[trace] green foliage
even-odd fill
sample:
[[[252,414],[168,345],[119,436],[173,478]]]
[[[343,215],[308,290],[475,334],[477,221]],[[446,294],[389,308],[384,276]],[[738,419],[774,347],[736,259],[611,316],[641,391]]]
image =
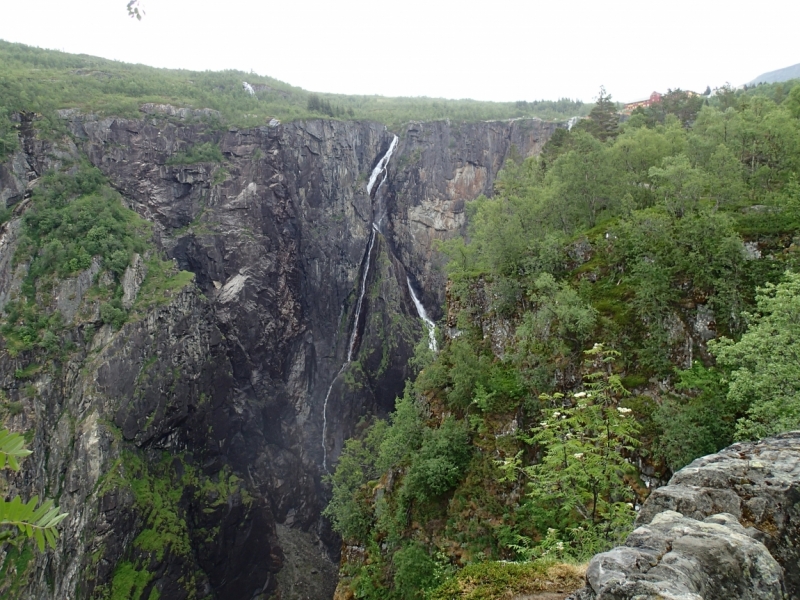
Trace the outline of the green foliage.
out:
[[[539,561],[531,563],[520,563],[487,561],[468,565],[433,591],[429,596],[430,600],[499,600],[511,597],[521,597],[536,593],[557,592],[579,588],[584,582],[582,571],[578,568],[567,564],[555,564],[545,561]]]
[[[724,91],[707,102],[673,91],[657,115],[637,115],[619,128],[610,99],[573,131],[558,130],[538,158],[508,160],[497,179],[495,194],[466,204],[468,236],[440,245],[448,257],[449,297],[456,332],[435,356],[421,359],[419,373],[387,425],[373,426],[376,438],[346,447],[338,515],[356,515],[358,541],[368,549],[366,561],[352,576],[351,589],[364,598],[419,597],[428,587],[442,552],[458,567],[488,559],[579,561],[620,542],[631,528],[635,506],[646,493],[634,465],[641,460],[663,475],[735,440],[800,427],[798,358],[793,351],[799,282],[792,275],[776,286],[783,270],[798,268],[797,233],[800,228],[800,123],[789,107],[793,92],[750,95]],[[496,568],[470,565],[442,583],[433,598],[495,598],[503,594],[469,573]],[[704,345],[714,333],[732,338],[717,344]],[[622,381],[643,395],[628,397]],[[691,369],[675,369],[693,359]],[[417,574],[422,580],[404,588]]]
[[[9,110],[4,107],[0,107],[0,163],[4,162],[10,155],[18,149],[19,144],[15,125],[11,120]],[[4,219],[0,218],[0,223],[4,222],[7,218]]]
[[[46,544],[55,549],[58,532],[56,527],[67,515],[54,506],[52,500],[46,500],[39,505],[38,495],[33,497],[25,504],[18,495],[11,500],[0,500],[0,541],[13,543],[19,545],[23,539],[34,539],[40,551],[44,551]],[[0,431],[0,468],[8,467],[16,471],[20,469],[19,460],[32,453],[24,447],[25,441],[22,435],[4,429]]]
[[[414,542],[410,542],[393,554],[393,561],[395,569],[394,582],[394,588],[399,598],[403,600],[423,600],[426,596],[425,591],[434,588],[437,582],[437,564],[421,544]]]
[[[13,355],[40,347],[53,357],[60,356],[65,350],[59,336],[63,327],[62,315],[41,304],[38,294],[52,290],[58,279],[72,276],[91,267],[94,261],[113,275],[113,282],[101,289],[98,283],[93,292],[100,301],[100,316],[103,322],[118,330],[130,316],[121,303],[122,290],[118,283],[135,253],[151,253],[147,263],[147,276],[138,295],[135,309],[139,310],[168,301],[176,291],[192,282],[193,274],[176,270],[172,262],[160,259],[151,242],[151,226],[133,211],[124,207],[118,194],[107,185],[103,176],[96,168],[81,164],[75,171],[46,174],[34,192],[31,205],[23,217],[22,237],[15,255],[15,262],[28,262],[28,267],[22,290],[27,299],[12,300],[5,305],[6,317],[0,330],[6,338],[8,351]]]
[[[153,573],[145,569],[137,569],[135,565],[128,561],[122,561],[117,566],[114,572],[112,581],[111,600],[140,600],[146,587],[153,577]]]
[[[77,174],[53,173],[45,176],[42,184],[36,188],[33,198],[33,206],[25,213],[23,231],[25,239],[17,253],[16,261],[30,260],[29,281],[51,274],[65,277],[89,267],[94,256],[101,257],[104,266],[119,276],[124,272],[134,252],[142,252],[146,246],[143,240],[149,233],[150,226],[133,212],[122,205],[119,195],[105,184],[103,176],[93,167],[82,166]]]
[[[637,108],[632,116],[637,115],[643,117],[644,122],[651,126],[665,123],[669,115],[675,116],[683,127],[690,127],[696,118],[698,113],[707,102],[705,97],[692,94],[681,89],[671,90],[663,95],[661,101],[645,108]]]
[[[334,474],[326,476],[332,488],[332,497],[322,514],[330,519],[333,527],[345,540],[367,540],[374,520],[370,505],[369,488],[364,484],[378,478],[382,472],[377,466],[380,451],[386,435],[387,425],[385,421],[377,421],[367,432],[363,439],[351,439],[347,440],[341,454]]]
[[[20,536],[25,535],[29,539],[34,539],[40,551],[45,551],[45,543],[52,548],[56,547],[57,533],[56,526],[66,517],[67,513],[60,513],[58,507],[53,506],[53,500],[46,500],[37,507],[39,501],[38,496],[33,496],[27,503],[23,503],[18,495],[10,501],[0,502],[0,527],[17,527]],[[5,530],[0,535],[0,541],[16,541],[12,531]]]
[[[787,272],[783,281],[777,285],[769,284],[757,295],[757,312],[748,316],[749,328],[737,343],[725,337],[711,347],[719,364],[731,371],[727,402],[741,411],[747,411],[736,423],[736,439],[756,439],[800,427],[800,349],[796,341],[800,335],[800,275]]]
[[[238,126],[254,126],[266,124],[273,118],[285,121],[324,117],[372,120],[397,128],[409,121],[453,120],[466,121],[536,117],[552,120],[563,120],[572,116],[587,114],[591,106],[569,100],[504,103],[428,98],[389,98],[377,96],[314,94],[271,78],[238,71],[202,72],[162,69],[122,63],[84,55],[75,55],[0,41],[0,106],[9,112],[24,111],[40,113],[46,122],[42,128],[51,131],[63,130],[56,113],[58,109],[73,108],[97,114],[131,118],[141,118],[140,107],[143,103],[169,104],[184,107],[209,108],[219,111],[225,123]],[[17,141],[0,113],[0,158],[14,148]],[[256,93],[252,95],[242,87],[245,80],[252,85]],[[201,115],[195,118],[217,121],[214,115]]]
[[[7,548],[6,554],[0,569],[0,580],[2,584],[0,591],[4,598],[16,598],[20,597],[19,590],[27,579],[28,568],[36,563],[32,562],[35,556],[35,552],[27,543],[24,547],[18,548],[12,545]]]
[[[800,119],[800,86],[795,86],[788,95],[784,101],[784,105],[789,111],[792,117]]]
[[[564,395],[558,393],[541,397],[549,407],[542,411],[542,420],[527,441],[537,447],[543,456],[539,463],[524,468],[530,479],[530,494],[535,503],[540,529],[548,523],[558,523],[563,530],[586,523],[591,526],[604,525],[606,538],[611,546],[625,538],[633,521],[633,503],[636,497],[627,478],[636,477],[636,469],[626,459],[638,444],[637,438],[640,428],[630,409],[619,402],[628,393],[622,386],[619,376],[610,372],[613,359],[617,353],[605,349],[598,344],[585,353],[594,370],[586,378],[586,391]]]
[[[189,530],[189,507],[207,514],[218,513],[221,518],[232,504],[240,504],[247,508],[252,507],[252,499],[237,476],[226,466],[210,476],[180,455],[165,453],[147,461],[137,454],[129,451],[123,451],[121,458],[116,461],[98,483],[96,493],[98,498],[121,489],[132,495],[140,529],[126,553],[116,565],[110,586],[102,586],[99,596],[122,600],[138,598],[157,599],[160,593],[151,585],[157,571],[152,565],[163,564],[168,556],[180,558],[188,566],[192,564],[197,541],[196,536],[204,533],[207,537],[201,543],[216,543],[219,528]],[[177,581],[189,597],[200,597],[201,589],[192,572],[188,571]]]
[[[120,300],[116,299],[114,301],[101,304],[100,309],[100,316],[103,322],[103,323],[111,325],[114,329],[118,329],[123,325],[127,318],[127,313],[122,307]]]
[[[223,163],[224,157],[218,145],[211,142],[206,142],[192,146],[186,150],[178,152],[170,157],[165,164],[169,165],[187,165],[199,163]]]
[[[187,271],[178,270],[172,261],[163,260],[156,255],[146,261],[147,271],[147,276],[140,290],[132,311],[140,314],[152,307],[162,305],[170,301],[174,296],[178,292],[194,281],[194,274]]]
[[[611,99],[611,95],[606,92],[605,88],[601,86],[596,103],[590,112],[587,119],[583,120],[576,125],[577,130],[585,130],[600,141],[604,141],[614,138],[617,134],[619,126],[619,116],[616,105]]]
[[[604,215],[617,212],[617,201],[622,195],[620,188],[622,181],[612,154],[600,141],[579,131],[573,134],[572,149],[561,156],[554,162],[546,180],[552,193],[548,194],[548,209],[553,212],[557,225],[567,233],[572,233],[577,229],[594,227]]]
[[[727,396],[727,385],[719,369],[706,367],[699,361],[695,361],[690,369],[679,371],[676,387],[684,395],[665,399],[656,411],[655,420],[662,431],[655,449],[657,456],[662,457],[673,472],[688,464],[696,458],[713,453],[733,442],[736,420],[742,416],[744,407],[729,403]]]
[[[0,431],[0,469],[10,468],[15,471],[19,471],[19,460],[30,455],[31,451],[25,448],[25,440],[23,436],[18,433],[9,432],[6,428]]]
[[[463,476],[471,454],[468,431],[464,423],[449,416],[437,429],[424,428],[421,447],[413,456],[404,484],[403,492],[421,503],[431,500],[453,489]]]

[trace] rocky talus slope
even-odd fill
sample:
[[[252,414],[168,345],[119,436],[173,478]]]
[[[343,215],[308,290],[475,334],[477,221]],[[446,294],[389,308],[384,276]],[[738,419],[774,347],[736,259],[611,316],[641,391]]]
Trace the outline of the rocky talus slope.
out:
[[[572,597],[576,600],[638,600],[662,598],[678,600],[769,599],[800,598],[800,432],[792,432],[757,442],[735,444],[718,453],[698,459],[675,474],[668,485],[654,490],[638,516],[635,529],[625,545],[595,556],[590,563],[586,575],[587,586]]]
[[[20,474],[9,478],[9,491],[52,496],[67,513],[57,551],[28,558],[6,555],[4,568],[21,576],[0,583],[0,593],[23,598],[267,598],[279,593],[284,600],[313,594],[332,595],[339,542],[318,516],[325,502],[323,454],[332,462],[363,416],[389,412],[408,374],[407,361],[423,331],[406,284],[409,278],[431,314],[438,316],[445,292],[434,241],[456,235],[464,225],[463,202],[491,191],[497,172],[514,147],[523,157],[538,152],[556,126],[533,120],[459,125],[444,122],[412,124],[402,131],[381,189],[368,195],[365,183],[394,138],[381,124],[362,122],[312,121],[246,130],[220,128],[210,113],[149,106],[141,119],[98,118],[63,110],[63,131],[47,131],[34,114],[19,116],[20,150],[0,166],[0,201],[15,212],[0,232],[0,307],[21,296],[29,264],[13,260],[24,233],[23,219],[30,206],[30,193],[50,170],[71,174],[82,160],[98,168],[130,208],[154,225],[150,249],[174,261],[170,287],[150,303],[145,256],[136,257],[121,279],[122,303],[131,312],[118,330],[103,321],[93,290],[109,276],[100,263],[36,292],[39,310],[63,315],[58,359],[48,359],[40,348],[17,352],[0,345],[0,385],[6,426],[31,433],[33,453]],[[224,160],[186,164],[192,148],[208,144],[218,147]],[[367,252],[373,223],[381,223],[372,252]],[[364,279],[362,318],[353,323]],[[343,369],[352,337],[356,340],[353,361]],[[314,573],[306,582],[292,574]]]

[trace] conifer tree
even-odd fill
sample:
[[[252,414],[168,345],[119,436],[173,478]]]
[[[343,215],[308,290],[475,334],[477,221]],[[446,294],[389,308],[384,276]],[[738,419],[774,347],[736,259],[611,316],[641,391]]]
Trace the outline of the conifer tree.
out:
[[[602,85],[594,107],[588,116],[588,118],[581,123],[587,132],[602,141],[615,138],[619,130],[619,116],[611,96]]]

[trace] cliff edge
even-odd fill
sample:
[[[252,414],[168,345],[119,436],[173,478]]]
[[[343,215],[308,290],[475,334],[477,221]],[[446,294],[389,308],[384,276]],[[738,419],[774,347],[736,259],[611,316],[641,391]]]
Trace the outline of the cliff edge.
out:
[[[597,555],[590,562],[586,576],[587,586],[572,596],[573,600],[625,600],[655,598],[688,600],[800,598],[800,507],[800,430],[755,442],[734,444],[718,453],[699,458],[673,476],[668,485],[654,491],[643,507],[636,521],[637,528],[630,534],[625,545]]]

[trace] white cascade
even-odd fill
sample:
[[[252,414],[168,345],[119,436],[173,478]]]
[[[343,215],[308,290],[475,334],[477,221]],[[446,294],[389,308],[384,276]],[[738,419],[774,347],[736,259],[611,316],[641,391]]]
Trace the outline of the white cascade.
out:
[[[367,185],[367,193],[371,194],[376,181],[380,174],[385,170],[398,142],[398,138],[395,134],[388,150],[373,170]],[[388,173],[387,172],[381,182],[381,186],[385,181]]]
[[[575,116],[569,119],[567,123],[567,127],[568,131],[572,131],[571,130],[581,119],[581,117]]]
[[[243,82],[243,88],[251,95],[255,95],[255,91],[251,84],[247,82]]]
[[[356,346],[359,322],[364,300],[372,253],[376,237],[379,232],[378,225],[373,222],[365,264],[361,282],[359,296],[356,306],[353,328],[350,336],[346,360],[330,384],[323,403],[323,428],[322,433],[323,467],[327,473],[327,449],[325,443],[327,435],[327,406],[335,382],[352,361]],[[383,172],[384,174],[378,189],[385,183],[388,173],[386,168],[398,142],[398,138],[395,134],[386,153],[381,159],[371,173],[367,186],[367,193],[370,195],[377,179]]]
[[[323,467],[327,473],[327,449],[325,444],[325,440],[327,435],[327,406],[331,392],[336,381],[346,368],[352,361],[357,339],[358,325],[366,291],[366,287],[373,247],[378,230],[373,222],[373,229],[371,232],[369,245],[361,283],[359,297],[356,308],[353,326],[348,346],[347,356],[346,360],[331,382],[326,395],[323,405],[323,425],[322,438],[323,460]]]
[[[327,430],[327,407],[330,395],[335,382],[346,368],[350,361],[346,361],[342,366],[331,382],[324,400],[323,409],[323,425],[322,438],[323,460],[323,467],[326,472],[328,472],[327,465],[327,450],[325,445],[325,441]]]
[[[346,364],[352,361],[354,351],[357,338],[358,326],[359,321],[364,299],[372,252],[376,236],[377,228],[373,222],[373,229],[371,232],[365,267],[363,273],[359,297],[357,302],[353,327],[351,334],[347,355]]]
[[[419,316],[423,321],[428,331],[429,337],[429,348],[435,352],[437,349],[437,345],[435,335],[435,324],[428,315],[423,305],[417,296],[408,276],[407,278],[407,284],[413,301],[417,310]]]

